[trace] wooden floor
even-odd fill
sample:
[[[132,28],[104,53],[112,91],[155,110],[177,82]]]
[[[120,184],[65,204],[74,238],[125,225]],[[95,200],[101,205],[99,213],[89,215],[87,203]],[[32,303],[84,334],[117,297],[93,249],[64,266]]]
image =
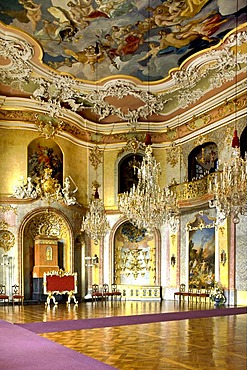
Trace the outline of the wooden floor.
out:
[[[217,369],[222,370],[247,370],[247,314],[236,315],[164,322],[137,325],[123,326],[60,332],[41,334],[41,336],[112,366],[120,370],[154,370],[167,369],[176,370],[180,369],[201,370]],[[71,304],[69,308],[64,304],[60,304],[56,307],[45,308],[44,304],[17,306],[0,306],[0,319],[13,323],[22,323],[42,321],[69,320],[141,314],[167,312],[192,309],[213,308],[208,305],[180,305],[176,302],[171,301],[153,302],[110,302],[104,303],[98,302],[93,304],[89,302],[81,303],[77,307]]]

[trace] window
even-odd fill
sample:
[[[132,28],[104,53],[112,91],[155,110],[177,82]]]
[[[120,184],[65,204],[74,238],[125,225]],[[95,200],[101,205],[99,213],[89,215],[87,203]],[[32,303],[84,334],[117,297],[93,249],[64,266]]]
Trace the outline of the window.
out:
[[[188,180],[190,181],[199,179],[209,173],[215,172],[218,168],[218,152],[217,145],[212,142],[208,142],[193,149],[189,155],[188,160]]]
[[[126,156],[120,161],[119,166],[119,178],[118,189],[118,193],[122,193],[128,191],[132,188],[133,184],[137,185],[138,181],[138,169],[141,165],[142,160],[142,156],[137,154],[131,154]]]

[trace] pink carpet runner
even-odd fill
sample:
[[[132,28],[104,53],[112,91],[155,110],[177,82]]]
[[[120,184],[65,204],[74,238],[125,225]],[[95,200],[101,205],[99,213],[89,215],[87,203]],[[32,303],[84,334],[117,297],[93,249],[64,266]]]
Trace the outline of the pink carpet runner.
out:
[[[220,308],[216,308],[204,310],[171,312],[154,314],[145,314],[126,316],[117,316],[100,318],[69,320],[46,322],[38,322],[22,324],[17,324],[20,326],[37,334],[41,333],[65,331],[98,328],[119,326],[126,325],[132,325],[168,321],[200,318],[231,315],[242,314],[247,314],[247,307],[222,307]]]
[[[81,369],[86,370],[113,370],[115,368],[65,347],[49,340],[41,337],[19,326],[0,320],[0,341],[1,345],[0,356],[0,370],[45,370],[49,369],[56,370],[77,370]]]

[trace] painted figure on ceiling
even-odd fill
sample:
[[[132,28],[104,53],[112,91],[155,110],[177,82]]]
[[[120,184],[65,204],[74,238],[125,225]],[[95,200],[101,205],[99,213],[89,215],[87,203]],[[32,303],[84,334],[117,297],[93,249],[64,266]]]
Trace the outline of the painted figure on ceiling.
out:
[[[219,29],[220,25],[228,21],[226,20],[228,19],[222,19],[221,15],[220,14],[216,14],[211,17],[204,19],[204,20],[201,18],[191,22],[184,26],[177,25],[175,28],[176,28],[176,32],[173,34],[180,34],[179,38],[184,39],[185,39],[193,35],[196,35],[201,38],[210,42],[213,40],[209,37],[213,34]]]
[[[18,0],[21,5],[23,5],[23,6],[26,11],[26,16],[29,20],[30,21],[32,26],[32,30],[35,31],[36,29],[37,24],[41,19],[41,14],[42,16],[41,9],[41,4],[37,4],[35,3],[31,0]]]
[[[211,0],[187,0],[185,1],[186,5],[183,10],[182,10],[180,15],[183,17],[193,17],[201,11],[201,9]]]
[[[77,21],[81,17],[82,22],[83,21],[90,21],[92,20],[100,17],[109,18],[109,16],[105,13],[99,10],[92,5],[92,0],[76,0],[76,2],[71,1],[66,4],[70,7],[70,12],[71,12],[75,13],[73,15],[77,17]]]
[[[61,42],[65,40],[72,40],[78,30],[75,26],[72,21],[69,17],[67,12],[65,12],[62,8],[56,7],[50,7],[46,10],[57,20],[52,21],[57,27],[54,34],[54,39],[56,40],[57,39]]]
[[[134,0],[10,0],[1,4],[0,21],[14,27],[19,28],[32,35],[40,42],[44,52],[44,60],[46,64],[65,73],[69,73],[83,79],[90,79],[90,72],[95,71],[95,65],[100,62],[102,67],[98,69],[98,79],[115,74],[129,74],[145,81],[150,77],[153,81],[163,78],[171,68],[177,67],[191,55],[200,50],[208,48],[216,43],[233,28],[236,23],[236,16],[239,20],[239,26],[246,18],[246,9],[242,0],[238,2],[238,13],[235,5],[228,0],[224,2],[219,0],[156,0],[155,2]],[[153,68],[146,69],[147,62]],[[81,62],[82,66],[74,65]]]

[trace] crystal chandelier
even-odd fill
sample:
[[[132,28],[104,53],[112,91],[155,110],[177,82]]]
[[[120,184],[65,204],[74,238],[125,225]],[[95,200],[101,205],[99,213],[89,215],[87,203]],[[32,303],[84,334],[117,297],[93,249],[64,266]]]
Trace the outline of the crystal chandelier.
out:
[[[209,202],[210,207],[216,207],[218,221],[221,222],[229,216],[232,216],[233,223],[237,224],[240,220],[239,215],[247,215],[247,164],[246,159],[240,156],[239,140],[237,135],[237,131],[235,128],[232,144],[232,154],[229,162],[225,163],[222,171],[217,172],[214,179],[210,184],[209,191],[215,198]]]
[[[96,245],[100,239],[105,236],[108,231],[109,231],[110,227],[109,223],[106,217],[103,201],[99,197],[98,189],[100,185],[94,180],[93,185],[94,193],[91,200],[89,210],[86,215],[83,219],[81,227],[81,230],[86,232],[94,241]]]
[[[134,184],[130,191],[119,195],[118,202],[119,211],[124,214],[131,222],[133,224],[140,229],[144,228],[149,231],[162,226],[166,221],[166,207],[167,203],[165,191],[160,189],[158,182],[158,178],[160,173],[160,164],[156,162],[156,160],[153,155],[153,151],[151,145],[151,138],[148,133],[146,140],[146,145],[145,154],[140,168],[138,168],[138,183],[136,187]]]

